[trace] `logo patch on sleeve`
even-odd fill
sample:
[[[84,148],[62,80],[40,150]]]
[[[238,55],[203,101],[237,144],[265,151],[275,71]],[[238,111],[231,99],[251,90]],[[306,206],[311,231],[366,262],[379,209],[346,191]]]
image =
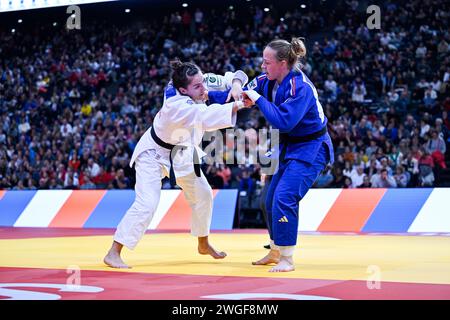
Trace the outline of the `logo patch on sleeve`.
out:
[[[256,88],[257,86],[257,78],[253,79],[248,85],[248,88],[251,90]]]
[[[213,74],[206,74],[206,76],[204,79],[204,83],[207,87],[211,89],[215,88],[219,88],[222,86],[222,82],[220,78],[217,75]]]

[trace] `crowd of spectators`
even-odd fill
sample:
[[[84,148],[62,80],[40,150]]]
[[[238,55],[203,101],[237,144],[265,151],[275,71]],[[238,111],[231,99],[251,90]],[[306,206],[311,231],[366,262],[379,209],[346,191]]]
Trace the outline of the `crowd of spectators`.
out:
[[[134,187],[134,170],[127,165],[137,141],[148,128],[162,104],[163,90],[169,79],[169,61],[174,58],[194,61],[206,72],[222,73],[239,69],[244,70],[251,79],[260,73],[262,49],[267,42],[277,37],[287,39],[293,36],[304,36],[309,51],[303,69],[317,88],[335,147],[335,164],[323,172],[314,186],[346,188],[435,186],[446,184],[446,169],[450,106],[449,89],[450,67],[449,5],[437,0],[384,2],[381,30],[369,30],[366,25],[367,14],[357,1],[342,1],[332,8],[295,8],[282,12],[271,6],[268,12],[250,3],[247,8],[206,9],[184,9],[159,17],[118,26],[100,22],[84,25],[81,31],[42,25],[29,30],[1,33],[0,66],[0,189],[129,189]],[[261,167],[249,159],[245,164],[204,165],[203,170],[213,188],[236,188],[250,195],[257,193],[261,178]],[[269,125],[256,108],[240,114],[237,127],[244,129],[268,129]],[[166,180],[162,187],[171,187]]]

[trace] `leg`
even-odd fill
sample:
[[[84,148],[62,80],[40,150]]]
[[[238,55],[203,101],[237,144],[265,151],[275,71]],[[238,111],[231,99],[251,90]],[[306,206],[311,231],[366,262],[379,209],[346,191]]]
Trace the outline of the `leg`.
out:
[[[266,175],[265,177],[264,186],[261,192],[260,201],[260,206],[263,216],[265,222],[270,235],[270,233],[271,225],[269,224],[266,206],[266,200],[268,188],[270,184],[272,177],[271,175]],[[269,249],[270,249],[270,243],[269,245],[265,245],[264,248]]]
[[[224,252],[215,250],[209,243],[208,236],[204,236],[206,237],[198,237],[198,250],[199,254],[212,256],[215,259],[222,259],[226,257],[228,255]]]
[[[294,160],[289,161],[288,165],[282,178],[279,182],[275,192],[273,215],[274,243],[279,246],[281,255],[279,263],[270,270],[270,272],[289,272],[295,269],[293,258],[298,232],[298,213],[300,200],[304,197],[327,163],[326,147],[322,146],[314,163],[310,164],[305,162]]]
[[[254,265],[266,265],[280,262],[279,261],[280,255],[279,248],[274,244],[273,239],[272,217],[272,211],[274,195],[275,190],[278,183],[281,177],[285,167],[285,165],[280,163],[279,169],[275,175],[272,178],[268,187],[265,202],[265,206],[267,214],[267,219],[268,229],[270,237],[270,252],[265,256],[261,259],[251,263]]]
[[[159,202],[161,186],[161,165],[154,160],[154,151],[150,150],[141,154],[136,160],[136,183],[135,190],[136,194],[135,201],[122,219],[117,228],[112,246],[108,253],[104,259],[104,263],[113,268],[130,268],[123,261],[120,256],[123,245],[133,250],[141,238],[142,238],[150,223],[157,208]]]
[[[113,241],[113,243],[110,249],[107,254],[104,258],[103,262],[107,265],[113,268],[132,268],[126,264],[122,259],[120,255],[123,247],[123,245],[115,241]]]
[[[191,234],[196,237],[198,237],[198,252],[203,255],[210,255],[216,259],[222,259],[226,257],[226,253],[224,252],[217,251],[209,244],[208,237],[210,230],[212,216],[213,202],[213,197],[212,190],[205,177],[202,172],[201,177],[197,177],[193,172],[189,175],[184,177],[177,178],[177,183],[183,190],[186,198],[192,210]]]
[[[266,206],[266,200],[269,187],[272,176],[267,175],[265,178],[265,183],[263,188],[261,192],[260,205],[261,210],[263,214],[264,219],[266,223],[267,229],[269,230],[269,234],[270,234],[271,224],[269,224],[269,219]]]

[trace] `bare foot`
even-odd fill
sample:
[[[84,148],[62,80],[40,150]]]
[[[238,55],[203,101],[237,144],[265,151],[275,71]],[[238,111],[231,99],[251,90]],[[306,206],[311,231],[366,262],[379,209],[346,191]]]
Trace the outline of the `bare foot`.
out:
[[[273,250],[271,249],[269,253],[263,258],[255,262],[252,262],[252,265],[262,265],[275,264],[279,263],[280,259],[280,252],[277,250]]]
[[[109,251],[107,255],[105,257],[103,261],[105,264],[113,268],[121,268],[126,269],[131,268],[131,267],[124,263],[119,254],[115,253],[116,252]]]
[[[282,256],[278,264],[270,269],[269,272],[288,272],[293,271],[296,269],[295,268],[292,256],[288,257],[286,257]]]
[[[222,259],[226,257],[228,255],[224,252],[219,252],[214,249],[211,245],[207,244],[208,245],[199,245],[198,248],[198,252],[203,255],[210,255],[215,259]]]
[[[222,259],[226,257],[228,255],[224,252],[220,252],[215,250],[209,243],[208,236],[204,236],[206,237],[198,237],[198,252],[203,255],[210,255],[215,259]]]

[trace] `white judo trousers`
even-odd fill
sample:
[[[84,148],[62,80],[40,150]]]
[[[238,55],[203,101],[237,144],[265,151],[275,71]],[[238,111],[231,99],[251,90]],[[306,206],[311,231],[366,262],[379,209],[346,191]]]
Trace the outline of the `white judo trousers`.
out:
[[[153,126],[158,136],[162,141],[175,145],[188,145],[187,149],[179,153],[172,159],[177,183],[182,189],[192,211],[191,226],[191,234],[196,237],[204,237],[209,235],[212,217],[213,199],[212,190],[205,176],[201,172],[201,178],[196,176],[193,169],[193,149],[196,148],[201,158],[205,153],[198,147],[205,131],[213,131],[234,126],[236,122],[236,115],[232,113],[233,103],[228,103],[223,105],[213,104],[209,106],[194,103],[189,97],[180,95],[178,91],[169,85],[166,90],[163,106],[154,119]],[[149,128],[138,142],[130,162],[131,167],[134,162],[136,171],[135,200],[119,224],[113,240],[133,250],[145,233],[149,226],[157,209],[161,194],[161,179],[169,175],[170,161],[170,150],[162,148],[152,139]],[[239,79],[244,85],[248,79],[244,73],[237,72],[231,77],[225,77],[217,78],[225,84],[225,88],[214,87],[213,89],[228,89],[233,79]],[[211,81],[211,74],[208,81],[217,84],[217,81]]]
[[[164,164],[158,161],[156,151],[152,149],[143,152],[138,156],[135,163],[136,175],[136,182],[135,189],[136,197],[134,202],[118,226],[114,238],[115,241],[120,243],[130,249],[134,249],[147,230],[157,209],[159,203],[161,192],[161,180],[164,176],[168,176],[168,172]],[[192,211],[191,226],[191,234],[196,237],[201,237],[208,236],[212,219],[213,197],[212,190],[205,176],[201,172],[201,177],[197,177],[193,171],[189,175],[182,177],[177,177],[177,183],[182,189]]]

